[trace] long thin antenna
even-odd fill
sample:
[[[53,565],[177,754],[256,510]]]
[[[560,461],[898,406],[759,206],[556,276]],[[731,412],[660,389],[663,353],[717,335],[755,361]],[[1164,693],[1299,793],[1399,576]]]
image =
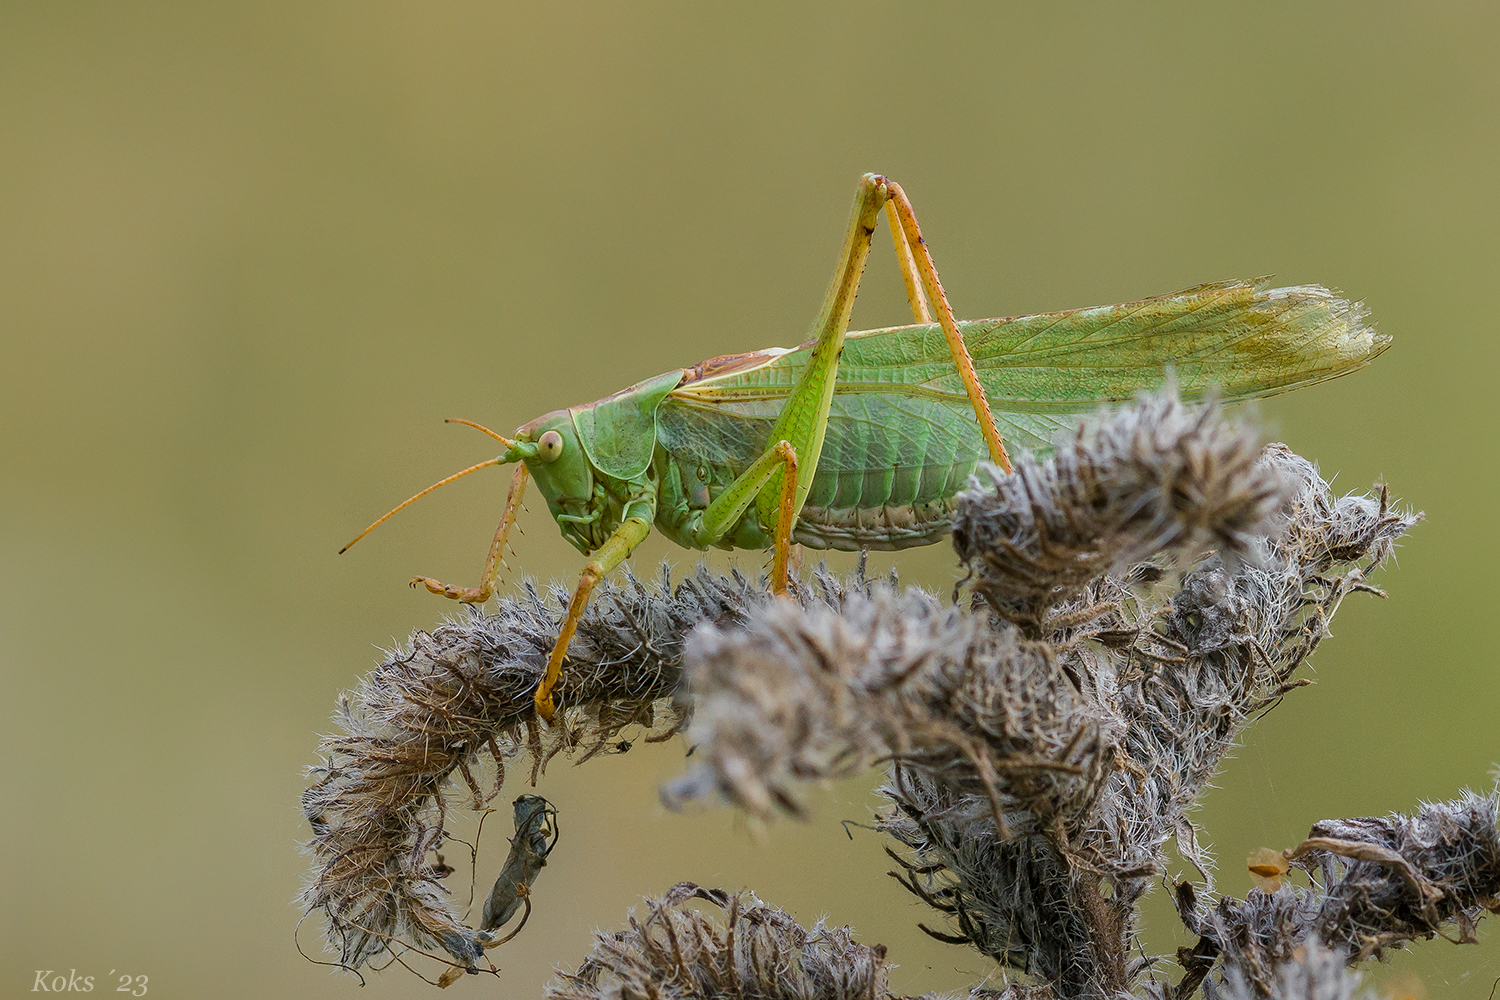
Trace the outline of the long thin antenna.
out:
[[[479,463],[443,479],[414,495],[374,522],[338,551],[341,555],[370,532],[395,514],[422,497],[455,480],[483,468],[503,464],[503,456]]]
[[[508,449],[514,446],[513,441],[475,422],[460,418],[447,418],[444,423],[455,423],[465,425],[479,430],[505,445]]]

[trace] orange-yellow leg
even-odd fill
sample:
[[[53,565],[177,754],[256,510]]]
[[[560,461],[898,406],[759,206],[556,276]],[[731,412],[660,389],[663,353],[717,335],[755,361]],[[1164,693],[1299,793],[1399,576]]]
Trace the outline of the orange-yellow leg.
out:
[[[788,593],[790,555],[792,530],[796,520],[795,500],[798,482],[798,465],[795,447],[783,439],[772,449],[783,462],[783,475],[778,516],[774,540],[774,552],[771,582],[773,594],[784,596]]]
[[[592,589],[650,533],[650,522],[641,517],[627,517],[587,564],[572,598],[547,666],[546,673],[535,691],[534,700],[539,715],[550,724],[555,714],[556,708],[551,693],[559,678],[568,647],[587,604]]]
[[[909,303],[916,323],[923,324],[932,322],[932,317],[922,290],[921,280],[894,201],[887,200],[885,207],[894,246],[904,282]]]
[[[495,591],[502,554],[511,527],[514,522],[529,475],[526,465],[519,463],[510,484],[503,514],[485,561],[480,586],[466,588],[447,585],[428,577],[417,577],[410,581],[411,586],[424,585],[430,592],[470,604],[483,604]]]
[[[771,524],[774,517],[771,585],[774,594],[787,593],[792,530],[796,522],[799,479],[799,461],[795,445],[783,438],[762,454],[708,505],[693,532],[694,544],[705,549],[719,541],[739,520],[753,502],[759,507],[763,500],[769,510],[761,524]],[[774,478],[781,474],[779,484]]]
[[[922,321],[915,290],[914,276],[907,271],[908,261],[914,266],[922,287],[935,310],[986,441],[992,462],[1006,472],[1011,471],[1011,464],[974,368],[972,360],[959,332],[956,319],[942,287],[932,258],[919,229],[912,206],[899,185],[886,179],[889,198],[885,207],[899,222],[907,249],[903,253],[898,243],[898,252],[914,313]]]

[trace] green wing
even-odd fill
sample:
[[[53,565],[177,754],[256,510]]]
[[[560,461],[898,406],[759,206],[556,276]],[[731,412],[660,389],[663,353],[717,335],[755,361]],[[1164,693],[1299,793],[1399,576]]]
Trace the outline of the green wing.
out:
[[[1217,282],[1135,302],[1019,317],[960,322],[960,329],[1003,434],[1017,446],[1048,446],[1055,430],[1072,422],[1064,417],[1162,385],[1170,369],[1185,398],[1216,391],[1225,400],[1255,398],[1323,381],[1363,367],[1391,342],[1368,325],[1366,309],[1318,285],[1268,289],[1264,280]],[[946,422],[946,413],[972,414],[940,327],[933,323],[848,334],[830,418],[830,447],[839,421],[880,426],[895,434],[909,420]],[[720,417],[741,416],[758,425],[777,410],[810,351],[807,344],[790,351],[768,351],[727,360],[733,364],[699,366],[704,376],[675,389],[669,402],[715,411]],[[738,434],[716,421],[729,438],[754,438],[754,431]],[[739,441],[725,440],[728,452],[741,452]]]
[[[1012,450],[1045,451],[1077,413],[1160,386],[1172,371],[1180,391],[1189,399],[1214,391],[1227,401],[1262,396],[1334,378],[1365,365],[1390,344],[1367,324],[1365,309],[1319,286],[1267,289],[1263,282],[1228,281],[1137,302],[1022,317],[960,322],[960,327],[1002,434]],[[939,326],[932,324],[850,333],[845,342],[823,450],[807,501],[809,508],[844,511],[927,503],[952,497],[988,453]],[[658,408],[658,440],[684,467],[697,469],[721,488],[765,450],[773,423],[809,353],[809,346],[708,360],[694,368]]]

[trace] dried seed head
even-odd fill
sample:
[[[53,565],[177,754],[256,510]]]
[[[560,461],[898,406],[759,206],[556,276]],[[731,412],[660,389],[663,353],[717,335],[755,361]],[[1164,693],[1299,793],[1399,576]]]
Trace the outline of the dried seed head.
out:
[[[545,598],[530,585],[519,597],[498,601],[493,615],[474,610],[430,632],[415,632],[405,648],[393,652],[341,700],[335,720],[341,732],[321,741],[326,764],[308,769],[314,783],[303,792],[303,810],[312,828],[313,872],[299,902],[326,915],[330,944],[345,967],[357,968],[395,943],[445,951],[463,965],[473,962],[485,941],[460,919],[429,857],[444,844],[453,787],[477,809],[499,792],[508,765],[529,754],[533,784],[548,760],[560,752],[576,752],[579,762],[630,744],[617,738],[626,728],[642,728],[647,742],[667,739],[685,723],[690,702],[678,696],[683,639],[697,624],[731,625],[772,598],[762,582],[700,569],[674,586],[665,568],[649,583],[627,572],[597,587],[569,649],[556,695],[564,707],[552,728],[538,727],[532,694],[542,674],[571,595],[554,587]],[[839,605],[846,597],[846,585],[823,573],[795,591],[802,602]]]
[[[664,574],[650,585],[630,575],[600,585],[573,641],[558,690],[565,708],[558,725],[545,731],[537,727],[532,693],[544,669],[569,596],[557,588],[545,598],[530,586],[519,598],[499,601],[495,614],[468,613],[432,631],[416,633],[340,700],[335,720],[341,732],[322,741],[325,764],[308,770],[315,782],[303,793],[303,809],[313,829],[314,870],[300,902],[327,916],[329,939],[342,964],[354,969],[395,942],[445,951],[460,963],[471,964],[482,950],[479,934],[460,920],[428,856],[443,846],[450,790],[455,783],[477,808],[499,791],[507,765],[529,752],[534,776],[558,752],[579,749],[585,758],[615,747],[611,741],[626,727],[643,726],[649,739],[666,739],[686,718],[672,700],[679,681],[682,636],[704,620],[727,624],[769,598],[763,587],[739,577],[700,572],[674,587]]]
[[[1047,644],[1022,640],[1011,630],[995,631],[984,618],[940,605],[933,596],[913,589],[901,596],[881,588],[868,597],[855,594],[838,610],[779,602],[761,607],[740,630],[698,629],[687,644],[688,682],[698,699],[698,769],[663,789],[668,805],[715,790],[760,817],[778,808],[798,813],[796,782],[858,773],[878,758],[890,758],[953,780],[970,813],[1001,819],[1002,789],[1025,800],[1008,805],[1024,828],[1072,822],[1091,802],[1117,738],[1089,707]]]
[[[1279,965],[1265,989],[1258,988],[1255,980],[1248,978],[1236,967],[1231,967],[1225,977],[1224,988],[1216,994],[1226,1000],[1265,1000],[1268,996],[1277,1000],[1354,1000],[1357,994],[1360,1000],[1376,1000],[1380,996],[1372,989],[1359,990],[1361,975],[1349,969],[1343,956],[1320,945],[1315,941],[1300,952],[1293,960]]]
[[[1476,925],[1485,912],[1500,909],[1500,791],[1483,796],[1466,791],[1454,801],[1425,804],[1416,815],[1322,821],[1314,825],[1306,842],[1290,853],[1291,865],[1315,875],[1312,888],[1289,886],[1274,894],[1250,893],[1244,901],[1223,897],[1200,929],[1206,942],[1223,954],[1225,980],[1248,982],[1263,992],[1273,987],[1276,971],[1297,962],[1301,953],[1319,950],[1336,956],[1339,964],[1382,956],[1384,950],[1455,929],[1458,942],[1477,943]]]
[[[1266,531],[1286,492],[1276,466],[1261,461],[1255,432],[1227,421],[1217,406],[1186,407],[1169,391],[1086,421],[1071,438],[1059,442],[1052,458],[1022,457],[1009,477],[987,467],[989,482],[976,481],[959,497],[953,544],[976,578],[976,588],[1000,615],[1036,633],[1052,608],[1077,598],[1092,580],[1151,557],[1195,556],[1210,547],[1231,558],[1245,553],[1253,537]]]
[[[684,881],[657,900],[648,900],[643,918],[632,914],[626,929],[611,934],[599,933],[595,946],[575,974],[565,974],[547,987],[546,1000],[622,1000],[626,998],[672,998],[752,997],[767,1000],[892,1000],[888,990],[884,947],[856,944],[849,928],[830,928],[821,922],[807,930],[785,912],[762,904],[753,894],[707,889]],[[688,908],[691,903],[708,903],[703,909]],[[716,920],[711,907],[723,912]]]

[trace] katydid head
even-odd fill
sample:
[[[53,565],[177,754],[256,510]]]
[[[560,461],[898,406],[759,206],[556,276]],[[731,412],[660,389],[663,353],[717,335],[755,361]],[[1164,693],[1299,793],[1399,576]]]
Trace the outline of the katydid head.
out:
[[[627,502],[648,492],[649,470],[656,446],[656,409],[684,375],[680,369],[650,379],[598,401],[548,413],[518,428],[515,447],[531,449],[523,458],[564,537],[584,554],[596,550],[620,525]]]
[[[596,519],[594,474],[587,452],[581,443],[570,410],[555,410],[526,424],[517,430],[514,450],[526,465],[565,536],[577,546],[582,539],[575,527]]]

